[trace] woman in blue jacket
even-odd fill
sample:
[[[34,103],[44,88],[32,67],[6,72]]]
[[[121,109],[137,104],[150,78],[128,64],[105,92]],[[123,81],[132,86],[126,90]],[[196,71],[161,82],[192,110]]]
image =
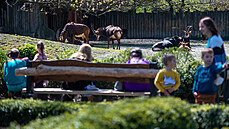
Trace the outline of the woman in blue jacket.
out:
[[[206,48],[212,48],[214,52],[214,57],[213,64],[218,65],[220,65],[226,63],[226,56],[223,41],[220,35],[220,33],[217,28],[215,23],[214,20],[209,17],[205,17],[201,19],[199,23],[199,30],[201,33],[203,38],[208,40],[207,43]],[[218,86],[217,91],[217,102],[219,102],[219,96],[223,94],[223,86],[224,86],[226,81],[223,81],[226,79],[224,79],[227,75],[226,76],[226,71],[220,74],[215,81],[215,84]]]

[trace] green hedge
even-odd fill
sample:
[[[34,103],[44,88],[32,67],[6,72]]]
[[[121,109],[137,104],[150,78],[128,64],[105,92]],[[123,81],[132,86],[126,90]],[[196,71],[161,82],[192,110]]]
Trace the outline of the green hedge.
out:
[[[6,55],[5,51],[4,53],[2,49],[0,49],[0,96],[6,96],[7,90],[6,84],[4,80],[3,79],[3,69],[4,63],[10,58]]]
[[[229,127],[229,106],[225,105],[215,105],[211,104],[213,105],[194,105],[192,109],[191,110],[193,115],[193,119],[195,120],[197,124],[199,129],[211,129],[216,128]]]
[[[50,117],[46,119],[41,120],[37,120],[23,127],[23,128],[38,129],[38,128],[43,129],[53,129],[53,128],[57,129],[61,129],[65,128],[70,129],[105,129],[109,128],[118,129],[122,128],[123,129],[146,129],[150,128],[171,129],[191,129],[196,127],[194,120],[192,119],[192,115],[190,110],[190,106],[188,103],[177,98],[136,98],[132,99],[126,99],[114,102],[110,104],[97,104],[86,109],[72,114],[68,113],[60,116],[54,117]]]
[[[229,106],[225,105],[191,105],[188,103],[177,98],[146,98],[140,97],[142,98],[125,99],[111,103],[112,102],[92,103],[72,103],[50,102],[29,99],[25,100],[17,100],[9,99],[0,101],[0,127],[4,127],[9,126],[10,122],[16,121],[16,124],[12,122],[10,128],[18,127],[28,129],[26,128],[47,129],[59,129],[66,128],[71,129],[75,128],[79,129],[84,128],[90,129],[105,128],[113,128],[132,129],[141,128],[180,129],[193,129],[191,128],[208,129],[229,127]]]
[[[50,116],[58,115],[65,112],[69,112],[71,113],[87,106],[88,105],[86,105],[82,103],[74,104],[76,103],[67,103],[55,102],[51,102],[36,100],[30,99],[20,100],[10,99],[0,100],[0,127],[3,126],[3,127],[8,126],[9,126],[10,122],[15,121],[19,124],[22,125],[26,124],[32,120],[34,120],[37,118],[44,118]]]

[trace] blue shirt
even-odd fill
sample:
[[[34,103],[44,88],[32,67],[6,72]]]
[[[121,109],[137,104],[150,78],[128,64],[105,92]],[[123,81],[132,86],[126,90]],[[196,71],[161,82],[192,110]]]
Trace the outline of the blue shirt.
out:
[[[24,88],[26,84],[26,76],[16,76],[15,73],[15,69],[22,68],[22,67],[26,67],[26,62],[25,60],[15,59],[11,59],[9,60],[4,64],[3,69],[3,78],[5,81],[9,91],[10,86],[11,87],[15,87],[15,91],[20,91],[20,90],[22,86],[22,84]],[[20,87],[19,89],[16,87]],[[10,91],[12,91],[11,89]]]
[[[212,63],[211,65],[207,67],[199,66],[196,73],[194,78],[193,93],[196,92],[198,93],[212,95],[216,94],[216,91],[217,87],[215,83],[214,85],[214,81],[217,77],[217,73],[218,74],[224,70],[222,67],[222,65],[216,65]]]

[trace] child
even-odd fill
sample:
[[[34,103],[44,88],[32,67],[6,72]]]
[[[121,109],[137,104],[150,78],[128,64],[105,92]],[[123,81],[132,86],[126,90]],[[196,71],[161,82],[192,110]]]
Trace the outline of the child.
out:
[[[44,45],[42,41],[38,41],[37,46],[36,44],[36,49],[38,53],[35,55],[33,61],[42,60],[47,60],[47,57],[44,52]],[[37,88],[41,88],[48,85],[48,81],[46,80],[40,82],[36,83],[35,84],[36,89]]]
[[[130,51],[130,60],[127,61],[126,64],[149,64],[149,62],[147,60],[143,59],[143,57],[141,49],[137,48],[136,48]],[[124,82],[125,91],[132,91],[145,92],[150,91],[150,84],[148,83],[138,83],[128,82]]]
[[[176,66],[176,60],[174,55],[170,54],[166,54],[162,59],[162,61],[166,67],[158,72],[155,79],[154,83],[159,90],[159,95],[161,96],[165,96],[174,95],[174,91],[176,91],[180,85],[180,81],[179,74],[174,70],[173,70]]]
[[[92,53],[91,50],[91,46],[88,44],[82,44],[80,47],[78,52],[71,55],[70,58],[71,59],[78,59],[91,62],[93,59]]]
[[[74,82],[63,82],[62,87],[62,89],[71,90],[99,90],[99,88],[98,88],[94,85],[92,81],[84,80],[78,80]],[[75,53],[70,56],[70,60],[71,59],[75,60],[74,59],[86,61],[90,62],[94,59],[92,55],[92,50],[90,45],[88,44],[82,44],[79,49],[78,52]],[[73,101],[79,101],[80,99],[93,101],[94,96],[92,95],[83,95],[82,98],[80,96],[82,95],[78,95],[76,94],[72,96],[67,95],[69,96],[64,95],[66,96],[62,98],[68,97],[73,98]]]
[[[7,88],[8,88],[9,97],[13,94],[17,96],[18,94],[20,97],[22,89],[26,87],[26,76],[16,76],[15,73],[15,69],[21,68],[22,67],[26,67],[26,60],[28,60],[28,58],[19,59],[19,50],[15,48],[13,49],[12,49],[10,53],[10,57],[11,59],[6,62],[3,67],[3,78],[6,83]]]
[[[98,88],[94,85],[92,81],[80,80],[79,80],[75,82],[64,82],[62,89],[63,87],[63,89],[78,90],[98,90]],[[79,49],[77,53],[72,54],[70,57],[70,59],[75,59],[91,62],[93,59],[91,47],[89,44],[82,44]],[[68,84],[65,84],[66,83]]]
[[[215,103],[216,93],[216,91],[217,87],[215,83],[216,83],[217,74],[218,74],[223,71],[223,69],[227,68],[227,64],[226,63],[222,65],[217,65],[213,63],[214,56],[214,52],[212,48],[205,48],[202,52],[202,53],[201,57],[204,63],[204,65],[203,66],[199,66],[195,75],[194,80],[193,90],[193,94],[195,98],[195,103],[200,104],[204,103],[213,104]]]
[[[35,55],[33,61],[40,60],[47,60],[47,58],[44,52],[44,45],[42,41],[38,41],[37,46],[36,44],[36,49],[38,53]]]

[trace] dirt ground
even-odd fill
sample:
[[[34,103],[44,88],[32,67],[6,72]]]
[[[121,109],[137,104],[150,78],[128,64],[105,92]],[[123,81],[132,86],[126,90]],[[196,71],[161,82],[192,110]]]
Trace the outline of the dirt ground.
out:
[[[144,57],[145,56],[150,56],[156,53],[158,53],[154,51],[153,52],[151,48],[153,44],[157,42],[162,41],[161,39],[121,39],[121,50],[124,50],[128,48],[135,48],[137,47],[142,49]],[[191,52],[196,60],[200,60],[201,51],[204,47],[205,48],[207,40],[203,41],[191,40],[191,47],[193,51]],[[107,45],[107,41],[90,41],[90,43],[97,44],[103,44],[105,48]],[[226,54],[229,55],[229,44],[227,43],[226,44],[224,43]],[[110,48],[108,49],[112,49],[112,46],[110,41]],[[115,48],[117,44],[117,43],[115,40]],[[229,41],[224,41],[227,42],[228,42]]]

